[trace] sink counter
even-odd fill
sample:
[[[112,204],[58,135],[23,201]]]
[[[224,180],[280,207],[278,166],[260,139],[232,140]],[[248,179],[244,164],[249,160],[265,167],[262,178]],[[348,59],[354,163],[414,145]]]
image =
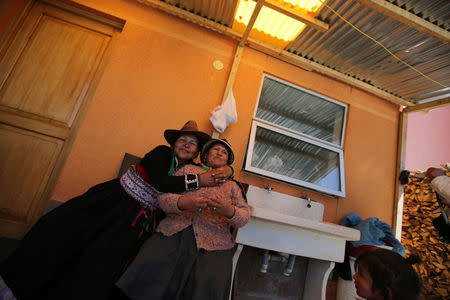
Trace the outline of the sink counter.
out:
[[[288,215],[262,208],[253,206],[251,210],[251,217],[248,223],[243,227],[238,230],[236,237],[236,243],[249,246],[281,252],[317,259],[336,262],[343,262],[345,253],[345,244],[347,240],[355,241],[360,239],[360,231],[342,226]]]
[[[251,213],[251,217],[261,219],[266,221],[289,225],[311,230],[320,233],[324,233],[337,238],[343,238],[350,241],[356,241],[360,239],[360,231],[347,227],[325,222],[321,222],[293,216],[284,214],[264,208],[259,207],[250,205]]]

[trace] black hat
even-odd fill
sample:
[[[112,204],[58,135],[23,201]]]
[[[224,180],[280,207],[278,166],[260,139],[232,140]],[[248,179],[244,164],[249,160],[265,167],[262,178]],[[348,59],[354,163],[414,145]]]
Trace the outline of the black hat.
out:
[[[164,131],[164,136],[168,143],[173,146],[178,138],[182,135],[190,134],[198,138],[199,143],[198,147],[199,151],[205,143],[211,139],[210,135],[206,133],[199,131],[198,128],[197,123],[193,120],[191,120],[184,124],[184,125],[180,130],[172,129],[168,129]]]
[[[224,146],[227,149],[228,153],[228,159],[227,164],[230,165],[233,163],[234,159],[234,155],[231,146],[227,140],[225,139],[211,139],[211,140],[205,143],[201,152],[201,160],[204,164],[205,162],[206,155],[211,147],[216,144],[220,144]]]

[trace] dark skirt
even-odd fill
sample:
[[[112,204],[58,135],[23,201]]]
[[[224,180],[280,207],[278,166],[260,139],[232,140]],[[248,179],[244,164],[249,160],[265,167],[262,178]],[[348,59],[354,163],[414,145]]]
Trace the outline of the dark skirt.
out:
[[[140,205],[123,190],[118,179],[116,179],[91,187],[85,194],[67,201],[41,218],[24,237],[17,250],[0,265],[0,275],[19,300],[38,299],[52,300],[89,299],[107,299],[114,284],[124,271],[127,263],[133,259],[138,249],[149,235],[142,229],[150,222],[156,222],[154,215],[144,218]]]
[[[145,299],[152,299],[156,300],[163,299],[171,300],[180,299],[206,299],[211,300],[228,299],[230,287],[232,264],[232,250],[207,251],[203,249],[197,249],[192,227],[191,226],[169,237],[164,236],[160,233],[156,233],[145,242],[135,259],[118,282],[118,287],[132,300]]]

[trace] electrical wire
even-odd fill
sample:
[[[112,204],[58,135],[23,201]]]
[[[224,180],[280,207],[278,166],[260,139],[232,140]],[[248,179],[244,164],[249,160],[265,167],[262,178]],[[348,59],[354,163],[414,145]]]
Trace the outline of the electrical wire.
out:
[[[449,88],[449,86],[444,85],[428,76],[424,74],[424,73],[412,66],[407,63],[393,53],[385,46],[374,38],[364,32],[347,20],[332,8],[323,1],[319,0],[321,3],[329,9],[341,19],[359,32],[373,41],[377,44],[379,45],[392,56],[399,61],[405,65],[418,73],[425,78],[445,88]]]

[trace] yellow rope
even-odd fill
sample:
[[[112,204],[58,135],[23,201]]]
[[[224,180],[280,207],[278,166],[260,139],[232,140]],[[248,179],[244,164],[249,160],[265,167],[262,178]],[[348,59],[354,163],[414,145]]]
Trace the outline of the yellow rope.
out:
[[[379,45],[392,56],[399,61],[405,65],[418,73],[422,76],[431,81],[445,88],[447,88],[450,86],[447,86],[431,78],[412,66],[407,63],[390,51],[389,49],[379,42],[374,38],[365,33],[348,21],[342,16],[321,0],[318,0],[329,9],[340,18],[359,32],[367,37]]]

